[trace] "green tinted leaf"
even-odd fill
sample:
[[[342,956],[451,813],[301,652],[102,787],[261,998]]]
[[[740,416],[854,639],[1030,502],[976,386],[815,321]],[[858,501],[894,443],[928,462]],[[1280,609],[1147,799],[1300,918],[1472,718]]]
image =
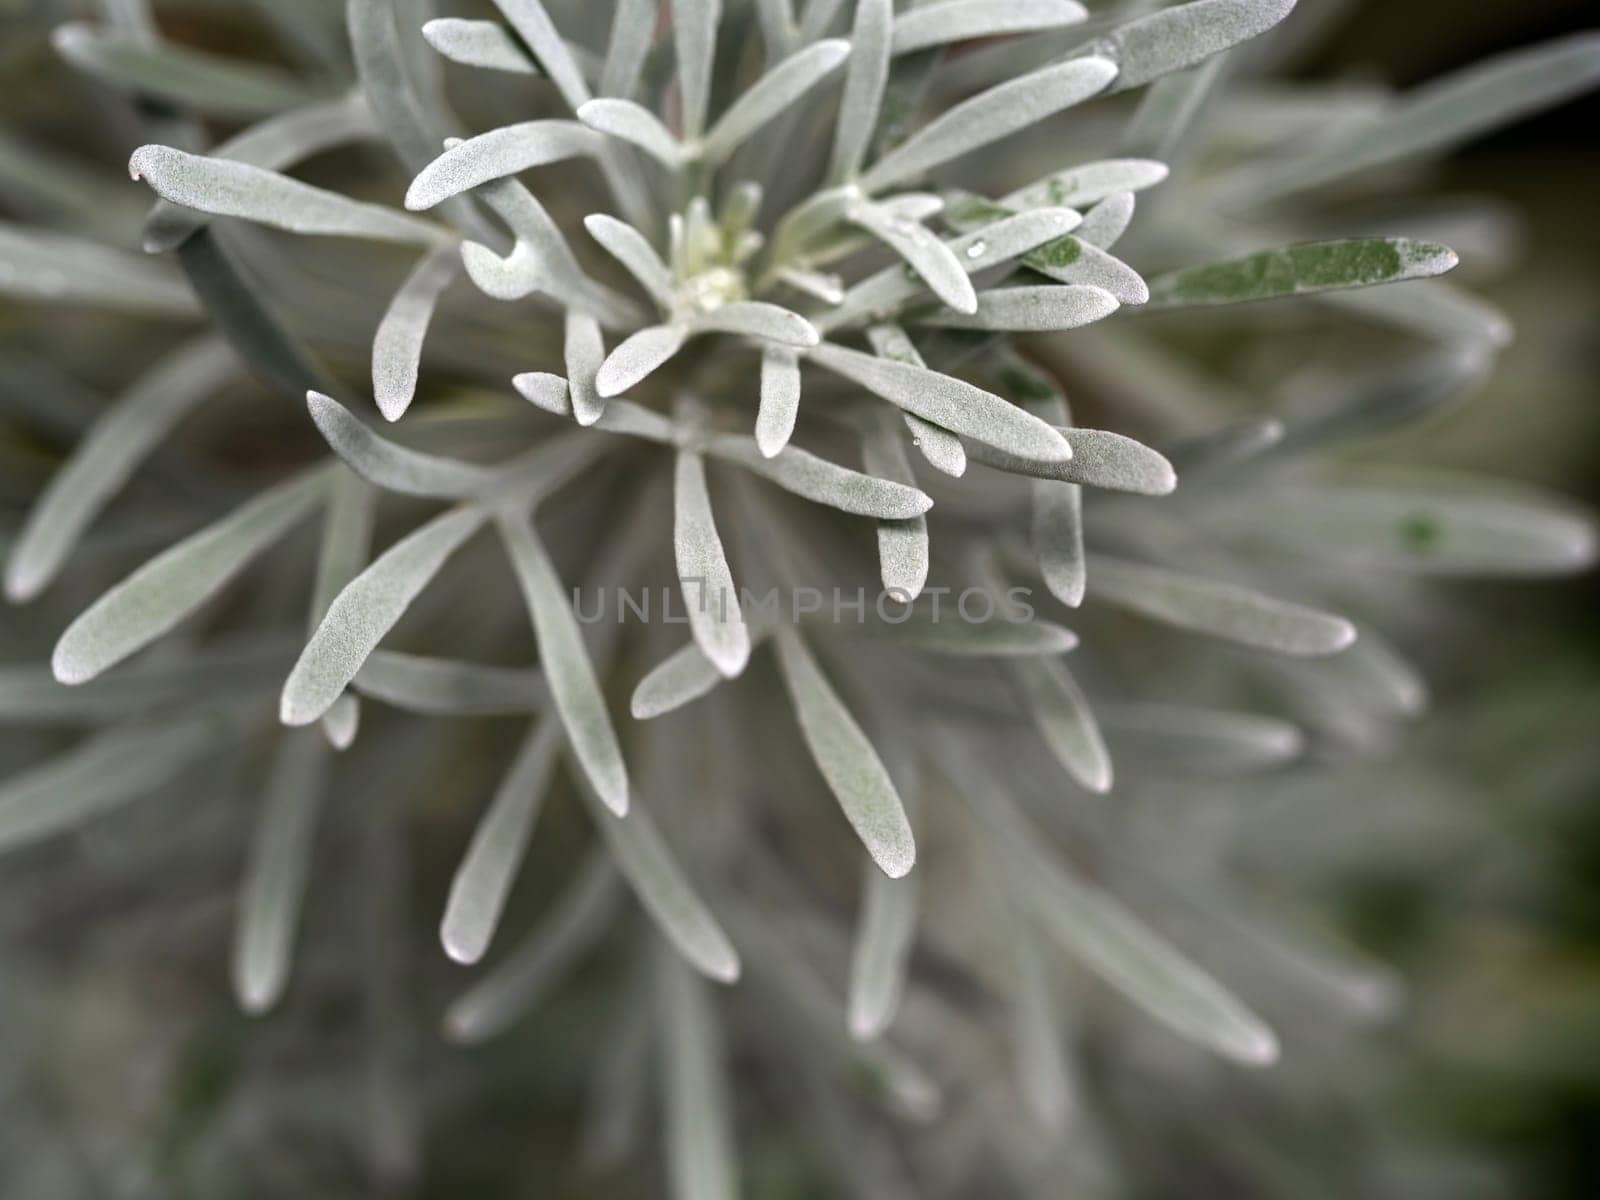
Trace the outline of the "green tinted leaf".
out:
[[[1456,254],[1444,246],[1398,238],[1376,238],[1306,244],[1257,253],[1240,259],[1186,268],[1151,281],[1149,308],[1223,304],[1378,285],[1439,275],[1453,269],[1458,261]]]

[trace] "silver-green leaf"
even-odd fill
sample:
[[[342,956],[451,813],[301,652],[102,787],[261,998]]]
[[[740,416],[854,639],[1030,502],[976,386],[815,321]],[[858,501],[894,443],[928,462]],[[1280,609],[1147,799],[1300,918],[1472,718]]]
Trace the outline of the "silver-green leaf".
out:
[[[897,879],[910,872],[916,857],[914,838],[899,797],[887,771],[872,746],[823,673],[799,633],[791,627],[780,627],[776,632],[779,665],[804,739],[816,764],[875,863],[887,876]]]
[[[58,681],[71,684],[87,681],[160,637],[230,582],[244,568],[320,505],[326,498],[329,474],[323,469],[293,477],[249,501],[224,518],[175,544],[114,586],[69,625],[56,644],[51,667]]]

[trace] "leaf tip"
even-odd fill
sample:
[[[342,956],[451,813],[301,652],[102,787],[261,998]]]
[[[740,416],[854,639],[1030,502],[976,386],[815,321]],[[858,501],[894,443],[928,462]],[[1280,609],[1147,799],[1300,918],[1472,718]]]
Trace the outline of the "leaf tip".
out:
[[[1254,1023],[1249,1028],[1230,1040],[1227,1048],[1230,1055],[1243,1064],[1254,1067],[1268,1067],[1277,1063],[1281,1055],[1280,1043],[1275,1033],[1264,1024]]]
[[[482,959],[487,947],[484,937],[471,935],[459,928],[460,921],[456,909],[450,908],[441,922],[440,933],[441,944],[446,954],[453,962],[465,966],[474,965]]]
[[[526,372],[514,376],[512,380],[513,386],[523,398],[538,407],[557,416],[568,417],[573,415],[567,381],[559,376],[544,372]]]
[[[51,665],[52,673],[57,682],[70,686],[82,684],[94,678],[100,672],[94,665],[79,654],[74,632],[77,627],[76,622],[66,630],[58,641],[52,654]]]

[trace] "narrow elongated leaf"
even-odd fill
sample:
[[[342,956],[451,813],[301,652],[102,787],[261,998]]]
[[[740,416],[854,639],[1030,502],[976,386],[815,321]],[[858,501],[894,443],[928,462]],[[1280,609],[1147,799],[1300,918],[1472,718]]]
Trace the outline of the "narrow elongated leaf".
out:
[[[579,425],[588,426],[599,420],[605,410],[605,401],[596,391],[596,376],[606,356],[600,325],[595,318],[584,312],[569,309],[565,316],[564,354],[572,413]]]
[[[101,31],[77,21],[58,26],[51,37],[55,48],[68,62],[117,90],[223,117],[246,118],[268,114],[304,103],[310,97],[300,82],[286,72],[251,62],[234,61],[189,48],[140,39],[118,32]]]
[[[683,137],[687,140],[699,138],[705,127],[712,85],[712,72],[722,0],[674,0],[672,14]]]
[[[225,231],[213,228],[200,229],[176,248],[175,255],[210,319],[257,376],[286,397],[300,398],[308,386],[330,391],[338,387],[303,340],[293,333],[223,240]]]
[[[974,310],[969,314],[935,311],[920,318],[922,323],[952,328],[1033,332],[1048,332],[1078,328],[1099,321],[1118,309],[1116,298],[1102,288],[1084,285],[1006,287],[977,294]]]
[[[1228,776],[1273,768],[1294,760],[1304,750],[1305,738],[1297,727],[1281,720],[1245,713],[1157,704],[1106,707],[1099,713],[1103,728],[1114,743],[1129,750],[1146,767],[1169,760],[1184,776],[1194,773]],[[1354,655],[1356,646],[1341,661]]]
[[[1186,958],[1109,893],[1071,872],[1063,861],[1045,851],[1037,832],[1029,827],[1009,799],[987,787],[978,793],[976,779],[962,780],[976,813],[1001,825],[1008,859],[1023,876],[1013,894],[1031,909],[1045,934],[1153,1017],[1182,1036],[1223,1055],[1249,1065],[1268,1065],[1278,1057],[1278,1042],[1271,1029],[1204,970]],[[954,773],[962,767],[946,754],[945,764]]]
[[[779,665],[804,738],[818,768],[876,864],[887,875],[898,880],[912,869],[916,854],[913,836],[895,787],[874,749],[823,673],[802,639],[792,627],[781,627],[776,631]]]
[[[870,193],[921,175],[946,162],[1005,137],[1103,91],[1117,75],[1116,63],[1103,57],[1084,57],[1050,66],[999,85],[952,108],[875,163],[861,178],[861,187]]]
[[[709,501],[703,457],[684,449],[676,457],[674,496],[674,550],[676,567],[690,626],[696,642],[724,676],[734,678],[742,672],[750,655],[750,638],[740,610],[738,596]]]
[[[209,336],[182,345],[141,376],[106,409],[51,481],[28,516],[6,562],[5,586],[8,597],[18,603],[32,598],[52,582],[88,527],[149,455],[163,443],[173,428],[238,370],[238,362],[226,345]]]
[[[1032,518],[1030,530],[1034,552],[1042,578],[1053,596],[1074,609],[1082,603],[1087,580],[1083,533],[1081,488],[1075,484],[1038,480],[1031,485]]]
[[[534,1008],[547,991],[572,969],[579,957],[599,940],[610,927],[620,893],[619,878],[606,853],[594,853],[515,952],[450,1005],[443,1022],[446,1036],[455,1043],[478,1044],[506,1031],[518,1019]]]
[[[769,348],[763,352],[760,382],[760,400],[755,432],[757,445],[763,455],[770,458],[782,450],[788,443],[796,421],[801,389],[801,376],[797,357],[793,352],[779,348]]]
[[[1338,653],[1355,641],[1355,629],[1346,619],[1303,606],[1282,601],[1239,586],[1157,567],[1098,557],[1092,562],[1096,597],[1169,625],[1295,656],[1320,656]]]
[[[405,448],[380,436],[333,399],[318,392],[307,392],[307,406],[315,426],[330,446],[357,474],[382,488],[402,494],[441,499],[460,499],[478,494],[500,479],[495,470]]]
[[[1471,476],[1420,471],[1370,474],[1284,484],[1267,492],[1253,513],[1231,505],[1225,509],[1231,525],[1275,546],[1303,553],[1310,551],[1360,567],[1438,575],[1527,576],[1568,573],[1585,569],[1597,559],[1597,527],[1592,515],[1538,490]]]
[[[567,418],[572,416],[571,399],[567,381],[560,376],[544,372],[523,372],[513,377],[512,383],[519,393],[532,404],[554,415]]]
[[[884,520],[903,520],[922,514],[932,507],[932,500],[920,490],[841,467],[790,444],[770,458],[762,453],[751,438],[719,434],[706,443],[707,453],[736,463],[802,497],[849,513]]]
[[[605,413],[595,427],[605,431],[637,437],[663,444],[676,444],[680,439],[679,427],[668,418],[631,401],[618,399],[609,402]]]
[[[649,672],[634,689],[630,704],[631,715],[640,720],[651,719],[682,707],[708,693],[725,678],[697,643],[691,642],[672,654]]]
[[[599,396],[608,399],[622,394],[646,378],[679,352],[689,335],[689,330],[682,324],[651,326],[638,331],[613,349],[600,368],[596,377],[596,386]]]
[[[889,72],[894,14],[893,0],[857,0],[850,40],[850,60],[835,133],[828,178],[833,185],[845,184],[858,172],[876,129]]]
[[[269,117],[217,145],[209,153],[210,157],[236,160],[278,172],[333,147],[378,136],[373,114],[361,95],[354,94],[340,99],[307,105]],[[157,200],[146,220],[142,245],[148,253],[161,253],[175,248],[208,223],[210,215],[163,200]]]
[[[1113,242],[1122,230],[1117,224],[1119,212],[1123,215],[1122,227],[1132,217],[1132,193],[1121,192],[1097,206],[1090,216],[1097,218],[1094,227],[1089,226],[1089,217],[1071,223],[1080,230],[1077,236],[1060,236],[1035,242],[1019,255],[1024,265],[1058,282],[1065,284],[1096,286],[1109,293],[1118,303],[1143,304],[1149,299],[1149,291],[1142,278],[1134,270],[1095,244],[1099,237]],[[957,195],[946,218],[959,229],[972,229],[1008,209],[1003,205]],[[1032,209],[1014,221],[1054,211],[1070,213],[1074,210]],[[1008,228],[1008,220],[999,220],[991,229]],[[1124,203],[1116,205],[1117,196],[1124,198]],[[980,232],[968,236],[981,239]]]
[[[1113,765],[1097,722],[1082,689],[1063,664],[1047,658],[1023,658],[1012,664],[1012,672],[1037,728],[1051,752],[1072,777],[1087,790],[1098,793],[1109,792],[1113,781]]]
[[[599,91],[604,96],[630,98],[635,91],[653,38],[656,15],[656,0],[619,0],[615,8]]]
[[[326,507],[308,618],[307,636],[315,631],[337,594],[368,564],[378,490],[347,468],[333,473],[329,503]],[[346,693],[335,702],[321,720],[324,734],[334,749],[345,750],[353,743],[359,729],[360,705],[355,697]]]
[[[540,0],[494,0],[496,6],[521,38],[529,47],[544,70],[556,85],[567,105],[574,111],[591,97],[579,65]]]
[[[663,309],[670,307],[674,285],[670,271],[646,238],[631,226],[605,214],[594,214],[584,218],[584,224],[591,236],[627,270]]]
[[[1046,1130],[1064,1131],[1075,1102],[1075,1089],[1067,1069],[1067,1052],[1061,1038],[1060,1023],[1050,978],[1032,928],[1024,922],[1021,928],[1012,930],[1008,940],[1014,965],[1009,982],[1012,1023],[1013,1059],[1020,1089],[1035,1118]]]
[[[410,171],[418,170],[436,153],[443,130],[437,127],[432,117],[433,107],[423,100],[415,85],[399,30],[396,5],[389,0],[348,0],[344,6],[347,38],[359,89],[384,136]]]
[[[454,247],[443,247],[421,260],[394,296],[375,333],[372,357],[372,379],[376,404],[386,420],[396,421],[404,414],[414,396],[423,343],[439,297],[457,273],[457,259]]]
[[[1024,265],[1060,283],[1075,285],[1090,285],[1104,290],[1121,304],[1141,305],[1147,303],[1151,294],[1143,278],[1124,262],[1079,235],[1062,239],[1024,257]]]
[[[657,972],[658,1003],[663,1036],[658,1040],[664,1057],[662,1085],[668,1177],[673,1200],[735,1200],[738,1194],[738,1173],[735,1159],[721,1036],[706,986],[676,957],[661,955]]]
[[[422,35],[432,48],[450,60],[473,67],[525,74],[538,74],[537,66],[504,27],[492,21],[449,18],[428,20],[421,28]]]
[[[848,1000],[850,1033],[859,1040],[872,1040],[886,1031],[895,1016],[904,987],[915,936],[919,885],[914,875],[892,880],[877,870],[865,870],[863,880],[863,910],[858,922],[851,962]]]
[[[375,648],[446,561],[487,520],[487,514],[478,508],[464,507],[447,511],[395,543],[339,593],[301,654],[282,689],[280,718],[287,725],[303,725],[317,719],[335,702]]]
[[[756,18],[760,26],[766,60],[770,62],[779,60],[789,51],[798,33],[794,9],[794,0],[755,0]]]
[[[1078,231],[1079,240],[1091,248],[1108,248],[1121,238],[1131,223],[1136,205],[1135,194],[1129,190],[1114,193],[1098,203],[1085,215],[1084,220]]]
[[[1021,658],[1060,655],[1075,648],[1079,639],[1070,630],[1049,622],[1021,618],[1021,614],[997,605],[982,607],[964,598],[954,607],[947,605],[939,609],[937,617],[923,605],[914,606],[898,616],[880,616],[880,622],[869,627],[873,633],[921,651],[953,657],[972,658]]]
[[[0,295],[24,300],[77,305],[158,316],[189,317],[197,311],[194,295],[180,274],[165,263],[82,238],[0,222]]]
[[[966,453],[958,436],[909,412],[902,412],[902,419],[913,436],[913,443],[930,465],[944,473],[958,478],[965,474],[967,463]],[[867,338],[874,352],[880,356],[925,369],[925,364],[903,329],[895,325],[879,324],[867,328]]]
[[[194,648],[180,659],[138,663],[85,684],[67,687],[55,680],[47,665],[0,666],[0,720],[10,726],[88,726],[106,724],[119,719],[145,717],[164,708],[179,708],[199,694],[218,703],[276,689],[298,646],[293,636],[276,635],[233,638]]]
[[[558,225],[528,190],[515,180],[503,179],[480,186],[477,194],[503,218],[517,239],[510,255],[502,258],[480,243],[468,242],[462,245],[462,261],[474,283],[487,294],[498,299],[518,299],[538,289],[569,305],[590,310],[611,326],[629,322],[631,306],[614,298],[585,277]]]
[[[409,186],[405,199],[406,208],[417,211],[429,209],[456,195],[476,187],[539,166],[580,156],[597,157],[603,146],[603,135],[575,121],[563,119],[542,119],[504,126],[452,145],[420,171]]]
[[[1151,309],[1232,303],[1371,286],[1439,275],[1454,269],[1459,260],[1453,251],[1436,244],[1397,238],[1379,238],[1305,244],[1256,253],[1244,258],[1183,269],[1151,281]]]
[[[1500,348],[1510,344],[1513,332],[1509,319],[1499,309],[1442,279],[1412,281],[1404,288],[1377,288],[1329,292],[1320,297],[1320,302],[1347,310],[1362,318],[1454,345],[1464,344]]]
[[[944,304],[960,313],[973,313],[976,309],[976,297],[964,265],[951,248],[920,223],[900,218],[880,205],[865,203],[852,207],[847,218],[891,248],[927,285]]]
[[[1468,345],[1425,354],[1404,362],[1384,361],[1379,369],[1341,377],[1337,395],[1329,394],[1314,409],[1314,414],[1281,433],[1276,445],[1279,456],[1337,447],[1416,423],[1457,402],[1483,383],[1492,367],[1493,357],[1480,346]]]
[[[287,984],[293,948],[309,871],[316,820],[322,806],[329,750],[322,738],[310,732],[285,734],[280,740],[262,797],[239,900],[232,952],[232,976],[235,995],[244,1011],[255,1016],[275,1007]]]
[[[1169,161],[1178,152],[1185,136],[1222,77],[1225,57],[1218,55],[1197,66],[1161,77],[1148,88],[1123,134],[1122,147],[1125,152]]]
[[[1121,91],[1138,87],[1167,74],[1184,69],[1264,33],[1284,19],[1294,7],[1297,0],[1192,0],[1129,22],[1084,48],[1087,52],[1104,55],[1120,66],[1112,91]]]
[[[820,339],[816,329],[804,318],[778,305],[759,301],[734,301],[694,316],[692,323],[694,333],[725,332],[758,338],[784,346],[802,349],[815,346]]]
[[[1600,81],[1600,34],[1587,32],[1504,54],[1432,82],[1406,95],[1392,110],[1341,137],[1331,139],[1269,171],[1242,173],[1236,190],[1239,200],[1265,200],[1321,186],[1363,171],[1446,150],[1591,89]]]
[[[1087,18],[1087,10],[1075,0],[945,0],[909,10],[895,20],[893,30],[893,53],[897,56],[957,42],[1048,30],[1081,23]]]
[[[943,244],[964,273],[971,275],[1024,255],[1055,240],[1078,226],[1081,219],[1075,211],[1065,208],[1044,208],[1014,216],[1003,216],[992,224],[974,223],[972,230]],[[882,315],[921,295],[917,282],[898,267],[890,267],[853,286],[835,309],[822,315],[816,324],[824,333],[864,319],[882,320]],[[911,361],[900,353],[885,354],[880,348],[877,353],[903,361]],[[976,310],[976,295],[967,311]]]
[[[926,517],[920,515],[896,521],[879,522],[877,536],[881,578],[886,592],[907,604],[920,594],[926,582],[929,569],[929,543]],[[870,475],[908,486],[915,486],[915,477],[893,426],[881,424],[864,437],[862,447],[863,464]]]
[[[74,684],[89,680],[164,634],[219,591],[243,569],[326,499],[328,480],[326,470],[296,476],[249,501],[224,518],[168,548],[112,588],[69,625],[56,644],[51,668],[59,682]]]
[[[378,650],[369,655],[353,679],[353,686],[364,695],[410,712],[434,716],[526,714],[540,710],[548,695],[542,679],[537,671]]]
[[[630,100],[603,98],[588,101],[577,112],[578,119],[592,129],[630,143],[672,170],[677,170],[685,160],[685,149],[662,122],[649,110]]]
[[[812,361],[848,379],[892,403],[940,427],[1010,453],[1040,461],[1061,462],[1071,458],[1071,446],[1050,426],[997,396],[958,379],[902,362],[872,356],[827,343],[808,351]]]
[[[1176,488],[1177,476],[1168,460],[1157,452],[1132,439],[1107,431],[1063,427],[1057,431],[1073,446],[1073,458],[1065,463],[1041,463],[998,453],[986,446],[974,445],[970,454],[975,460],[1000,470],[1045,479],[1147,495],[1168,495]]]
[[[155,727],[121,727],[101,734],[67,752],[9,777],[0,786],[0,854],[75,828],[88,819],[166,786],[216,745],[217,726],[203,717],[168,720]]]
[[[720,163],[758,130],[795,104],[805,92],[823,80],[851,54],[851,43],[842,39],[829,39],[812,43],[775,66],[742,93],[715,123],[700,143],[700,155],[707,163]]]
[[[470,844],[453,878],[440,933],[442,945],[453,960],[467,964],[476,963],[487,950],[528,847],[555,765],[562,738],[560,722],[547,716],[532,729],[474,831]]]
[[[384,206],[357,201],[244,162],[189,154],[167,146],[145,145],[134,152],[128,165],[133,179],[144,179],[160,196],[168,201],[215,215],[236,217],[301,234],[354,237],[435,247],[451,237],[442,227]]]
[[[624,818],[615,815],[587,788],[581,790],[615,863],[649,916],[682,957],[708,978],[727,984],[736,981],[740,973],[740,957],[718,921],[695,891],[643,805],[633,805]]]
[[[576,757],[595,792],[610,810],[619,815],[628,812],[628,774],[600,685],[583,642],[582,631],[548,554],[526,518],[501,517],[499,528],[528,607],[546,681]]]
[[[1014,211],[1049,206],[1069,206],[1081,211],[1119,192],[1138,192],[1164,182],[1170,169],[1162,162],[1144,158],[1127,158],[1096,161],[1061,171],[1006,195],[997,203],[1003,208]]]
[[[843,300],[845,293],[842,278],[836,274],[792,266],[787,266],[778,271],[777,278],[783,283],[825,304],[836,305]]]

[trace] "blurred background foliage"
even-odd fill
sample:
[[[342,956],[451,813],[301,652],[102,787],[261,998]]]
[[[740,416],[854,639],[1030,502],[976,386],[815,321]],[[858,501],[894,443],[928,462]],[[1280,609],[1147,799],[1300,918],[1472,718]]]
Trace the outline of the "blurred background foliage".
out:
[[[1435,1148],[1465,1195],[1600,1196],[1600,621],[1600,582],[1593,575],[1557,584],[1455,584],[1431,591],[1429,639],[1410,642],[1434,687],[1435,707],[1402,748],[1308,781],[1332,805],[1389,805],[1361,841],[1319,848],[1307,895],[1332,900],[1348,935],[1394,967],[1409,989],[1395,1020],[1375,1031],[1350,1027],[1338,1088],[1424,1171]],[[317,879],[301,971],[328,986],[298,988],[284,1016],[259,1025],[237,1014],[223,984],[242,825],[226,811],[246,782],[216,779],[214,808],[121,815],[87,830],[75,852],[94,862],[96,843],[136,835],[163,846],[170,874],[112,879],[89,894],[59,887],[53,910],[15,910],[0,879],[0,930],[26,961],[0,964],[7,1062],[0,1077],[0,1157],[30,1195],[86,1196],[87,1162],[124,1161],[149,1196],[168,1195],[176,1161],[220,1151],[215,1122],[253,1122],[247,1169],[235,1158],[230,1194],[248,1196],[361,1172],[337,1160],[363,1139],[377,1139],[369,1159],[407,1177],[406,1111],[342,1139],[325,1136],[357,1118],[327,1106],[318,1079],[372,1070],[346,1031],[372,1002],[344,973],[350,956],[389,942],[366,936],[376,923],[431,922],[457,852],[456,833],[425,840],[407,863],[390,829],[334,820],[327,832],[365,865],[359,877]],[[1508,262],[1464,265],[1470,281],[1514,317],[1520,336],[1474,402],[1392,438],[1381,457],[1472,467],[1553,487],[1600,507],[1600,224],[1599,99],[1589,98],[1469,148],[1432,177],[1435,193],[1497,196],[1507,213]],[[625,1018],[629,986],[599,959],[510,1037],[478,1051],[445,1047],[425,1029],[413,1030],[406,1054],[429,1082],[421,1196],[528,1195],[653,1194],[648,1163],[633,1177],[577,1175],[568,1164],[578,1131],[570,1097],[581,1090],[597,1031]],[[1593,24],[1594,0],[1324,1],[1328,34],[1297,68],[1305,78],[1362,75],[1405,87],[1489,54]],[[8,70],[7,119],[88,158],[116,165],[126,139],[75,107],[68,72],[31,38],[0,36],[0,60],[39,55]],[[1139,1194],[1153,1197],[1238,1195],[1221,1163],[1231,1156],[1199,1096],[1181,1124],[1120,1134]],[[762,1120],[762,1107],[809,1082],[760,1080],[757,1064],[739,1063],[743,1127],[760,1132],[746,1151],[749,1196],[826,1195],[796,1146],[812,1133]],[[1306,1124],[1329,1162],[1345,1153],[1343,1109],[1277,1112],[1272,1071],[1229,1096],[1239,1120]],[[106,373],[127,336],[111,318],[53,315],[50,341],[100,347],[79,361],[85,378]],[[438,1012],[453,986],[449,965],[433,954],[412,962],[367,962],[367,973],[405,979],[419,1011]],[[1349,1195],[1305,1163],[1278,1161],[1260,1146],[1249,1152],[1256,1178],[1278,1178],[1273,1196]],[[174,38],[223,48],[249,33],[175,2],[160,6]],[[1462,818],[1443,827],[1411,822],[1406,787],[1443,792]],[[574,826],[552,821],[540,836],[543,862],[571,854]],[[19,30],[44,14],[27,0],[0,0],[0,20]],[[19,865],[35,882],[65,859],[57,848]],[[514,902],[531,913],[548,899],[536,873]],[[24,496],[36,488],[25,461],[0,465]],[[137,225],[147,196],[130,188],[127,212],[100,215]],[[451,779],[452,789],[487,790],[487,776]],[[262,1101],[230,1105],[248,1080]],[[3,616],[32,641],[26,612]],[[537,1061],[537,1074],[505,1069],[513,1061]]]
[[[1459,624],[1423,654],[1437,703],[1407,754],[1424,754],[1492,828],[1492,836],[1460,858],[1446,854],[1424,875],[1381,869],[1352,871],[1342,888],[1350,929],[1413,981],[1413,1001],[1391,1035],[1411,1062],[1388,1099],[1393,1121],[1431,1136],[1473,1145],[1487,1158],[1514,1165],[1522,1197],[1600,1195],[1600,736],[1600,581],[1592,574],[1551,588],[1474,584],[1435,598],[1452,608]],[[1544,483],[1594,504],[1600,500],[1600,229],[1585,197],[1600,189],[1600,101],[1591,96],[1469,148],[1441,170],[1437,191],[1497,195],[1517,217],[1518,262],[1484,289],[1513,316],[1519,334],[1488,386],[1469,405],[1392,441],[1398,456],[1452,466],[1493,461],[1504,475]],[[1498,0],[1466,6],[1438,0],[1369,1],[1340,19],[1307,71],[1365,72],[1405,86],[1493,52],[1590,25],[1597,12],[1586,0]]]

